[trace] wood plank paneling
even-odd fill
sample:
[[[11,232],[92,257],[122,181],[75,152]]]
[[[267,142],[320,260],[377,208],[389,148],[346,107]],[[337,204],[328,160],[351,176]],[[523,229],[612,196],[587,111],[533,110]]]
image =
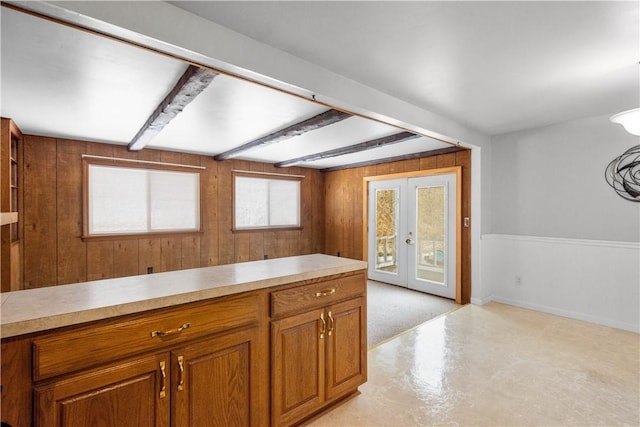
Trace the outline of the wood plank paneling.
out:
[[[114,266],[114,277],[123,277],[137,275],[139,271],[139,245],[137,239],[124,239],[120,240],[115,240],[113,243],[114,256],[113,254]]]
[[[324,174],[320,173],[319,171],[313,170],[313,179],[311,180],[312,192],[312,211],[313,219],[312,223],[313,229],[313,246],[312,253],[324,252],[325,232],[324,228],[325,200]]]
[[[435,156],[431,156],[433,157],[428,157],[419,159],[420,161],[420,170],[426,170],[433,169],[437,168],[437,157]]]
[[[182,237],[163,237],[161,240],[161,256],[160,271],[172,271],[182,269]]]
[[[85,144],[81,142],[75,142],[58,139],[57,144],[57,179],[56,183],[57,205],[57,261],[58,265],[56,283],[75,283],[87,280],[87,252],[86,247],[81,237],[83,232],[82,221],[83,216],[82,197],[82,181],[83,177],[81,156],[86,150]]]
[[[232,162],[216,162],[210,157],[147,149],[137,152],[128,152],[125,147],[100,143],[27,136],[31,141],[25,145],[27,150],[24,159],[26,197],[24,201],[25,223],[29,225],[24,238],[26,253],[24,258],[25,284],[35,287],[148,273],[147,269],[157,272],[243,261],[263,259],[265,253],[271,258],[324,251],[324,174],[316,170],[296,168],[277,169],[270,165],[256,162],[236,161],[236,167],[257,171],[298,174],[307,176],[302,183],[302,212],[303,230],[241,233],[232,233]],[[119,239],[82,241],[81,234],[83,217],[82,208],[82,154],[205,166],[201,182],[202,199],[201,214],[202,234],[194,236]]]
[[[364,201],[362,188],[364,175],[366,171],[365,168],[356,168],[358,169],[353,169],[351,178],[353,185],[349,186],[351,190],[349,194],[352,206],[351,208],[353,219],[353,223],[351,233],[352,251],[348,257],[355,259],[363,259],[362,249],[363,247],[362,243],[363,233],[362,234],[363,224],[362,209]]]
[[[96,280],[112,278],[114,277],[114,245],[113,241],[90,241],[86,243],[87,247],[87,280]]]
[[[57,244],[57,224],[56,181],[57,171],[56,140],[52,138],[31,136],[24,136],[24,181],[25,185],[24,198],[24,286],[29,288],[53,285],[57,283],[57,253],[55,249]]]
[[[389,173],[393,174],[396,173],[400,173],[405,172],[405,163],[406,161],[402,160],[404,161],[397,161],[389,163]]]
[[[356,207],[354,206],[355,190],[357,187],[354,177],[356,176],[354,169],[345,169],[343,175],[341,189],[342,193],[343,211],[343,226],[345,230],[344,243],[344,250],[341,254],[341,256],[351,258],[355,257],[354,238],[355,231],[354,228],[356,215],[355,214]]]
[[[234,253],[235,258],[234,262],[245,262],[250,260],[251,256],[250,245],[251,239],[251,235],[248,233],[237,233],[234,235],[235,255]]]
[[[404,172],[409,172],[416,171],[420,170],[420,160],[422,159],[412,159],[404,161]]]
[[[203,205],[201,208],[202,215],[201,222],[203,234],[200,245],[200,265],[204,267],[219,264],[218,231],[218,208],[217,204],[218,196],[218,162],[209,157],[201,157],[201,166],[205,167],[202,178],[202,201]]]
[[[161,251],[162,242],[160,238],[146,239],[137,239],[138,245],[138,274],[147,274],[150,268],[153,270],[150,272],[157,272],[161,271],[161,266],[162,262]]]
[[[385,175],[390,173],[390,163],[385,163],[381,164],[375,165],[376,169],[376,175]]]
[[[200,252],[201,236],[187,236],[181,238],[181,246],[182,250],[181,255],[181,268],[183,269],[196,268],[200,267]]]
[[[344,231],[342,227],[337,226],[341,220],[342,212],[342,206],[338,202],[336,195],[337,190],[337,186],[341,170],[334,173],[325,174],[324,202],[325,206],[325,239],[324,244],[326,253],[334,256],[342,245],[342,236]]]
[[[232,214],[233,210],[232,199],[232,161],[223,161],[218,163],[218,235],[219,264],[227,264],[235,262],[235,247],[234,236],[232,232]]]
[[[436,167],[438,168],[442,168],[451,167],[456,165],[456,153],[450,153],[446,154],[443,154],[435,156],[436,158]]]

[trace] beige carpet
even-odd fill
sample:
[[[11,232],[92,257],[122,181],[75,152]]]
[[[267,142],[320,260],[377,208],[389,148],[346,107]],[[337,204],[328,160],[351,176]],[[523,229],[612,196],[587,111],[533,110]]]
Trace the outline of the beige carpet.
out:
[[[459,307],[454,301],[401,287],[369,280],[367,293],[368,303],[367,310],[368,322],[367,326],[368,332],[368,347],[370,348],[420,324]]]

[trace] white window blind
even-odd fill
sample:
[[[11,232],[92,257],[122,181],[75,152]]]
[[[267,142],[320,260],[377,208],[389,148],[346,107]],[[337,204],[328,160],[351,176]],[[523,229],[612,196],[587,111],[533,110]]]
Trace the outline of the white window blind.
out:
[[[199,173],[158,170],[154,169],[131,168],[90,164],[88,168],[88,235],[124,234],[181,231],[200,231],[200,202]]]
[[[266,227],[300,227],[300,180],[259,178],[243,176],[235,176],[235,229],[246,229]]]

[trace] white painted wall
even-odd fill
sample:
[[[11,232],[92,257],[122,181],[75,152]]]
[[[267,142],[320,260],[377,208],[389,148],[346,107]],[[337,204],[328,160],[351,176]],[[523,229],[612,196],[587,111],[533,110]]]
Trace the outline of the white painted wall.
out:
[[[507,134],[494,137],[491,146],[491,203],[488,209],[491,213],[490,234],[483,234],[481,243],[483,295],[478,303],[493,300],[634,331],[640,331],[640,204],[627,201],[618,196],[605,182],[604,171],[610,161],[638,142],[638,138],[626,133],[622,127],[610,123],[607,116],[597,116],[541,128]],[[516,283],[519,276],[522,284]]]
[[[640,332],[640,243],[598,241],[581,239],[545,238],[526,236],[490,234],[482,237],[483,271],[483,283],[490,284],[491,300],[636,332]],[[521,283],[516,283],[519,276]]]
[[[639,143],[639,138],[627,133],[621,126],[610,122],[608,116],[598,116],[558,124],[551,126],[492,137],[492,216],[490,228],[491,233],[634,242],[640,241],[640,204],[624,200],[609,187],[604,178],[604,171],[609,162],[632,146]]]

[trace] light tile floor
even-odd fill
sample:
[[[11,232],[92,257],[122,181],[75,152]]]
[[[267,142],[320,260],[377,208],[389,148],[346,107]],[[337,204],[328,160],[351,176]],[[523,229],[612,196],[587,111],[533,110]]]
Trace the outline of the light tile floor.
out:
[[[431,425],[540,426],[587,426],[640,425],[640,335],[633,333],[496,303],[483,306],[469,305],[426,323],[369,351],[369,381],[359,388],[362,393],[310,424],[314,426],[427,426]]]

